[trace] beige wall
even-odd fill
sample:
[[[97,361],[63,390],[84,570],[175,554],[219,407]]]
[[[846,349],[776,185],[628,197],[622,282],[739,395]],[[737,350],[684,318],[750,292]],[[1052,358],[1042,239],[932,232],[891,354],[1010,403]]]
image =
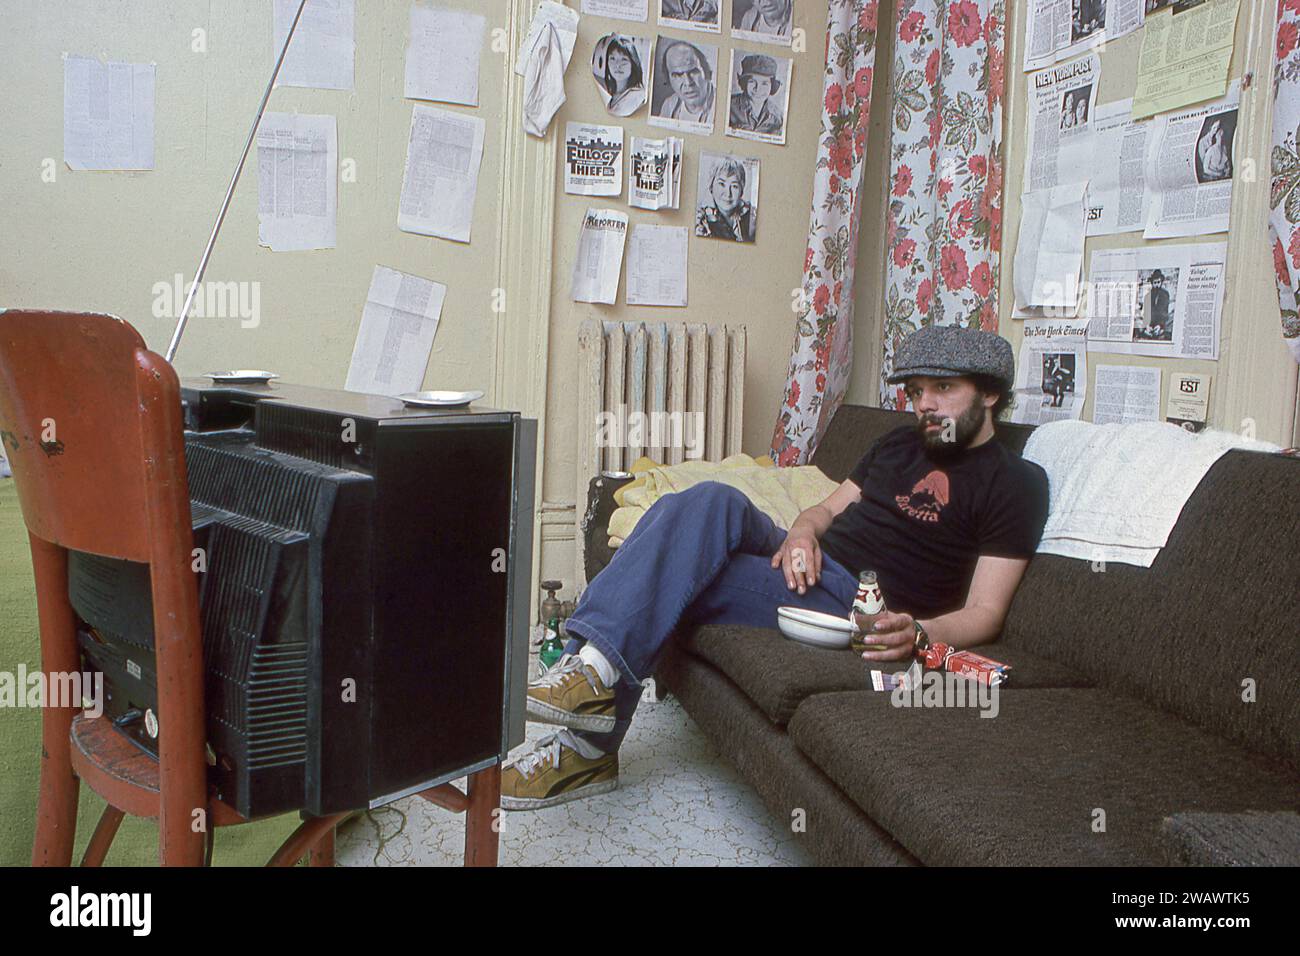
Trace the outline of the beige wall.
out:
[[[273,65],[270,0],[39,0],[2,0],[6,29],[0,37],[0,81],[6,91],[4,135],[0,137],[0,304],[112,312],[132,322],[156,351],[165,350],[175,320],[153,317],[154,283],[193,273]],[[480,109],[438,103],[438,107],[481,116],[488,124],[471,245],[400,232],[396,220],[413,102],[402,97],[409,3],[404,0],[358,0],[354,92],[278,88],[268,104],[269,111],[332,114],[337,117],[340,162],[356,160],[356,182],[340,181],[337,249],[276,254],[258,245],[256,150],[251,154],[208,270],[208,280],[259,283],[261,322],[256,328],[244,329],[236,318],[192,320],[176,359],[182,375],[229,367],[271,368],[288,380],[342,387],[373,267],[378,264],[444,282],[448,288],[425,387],[497,389],[493,357],[498,318],[491,310],[502,213],[503,112],[508,78],[505,56],[483,51]],[[157,65],[156,170],[139,172],[75,172],[63,165],[63,52]],[[508,0],[472,3],[487,16],[490,28],[508,25]],[[56,159],[57,182],[42,182],[42,161]],[[207,53],[190,50],[195,29],[206,30]]]

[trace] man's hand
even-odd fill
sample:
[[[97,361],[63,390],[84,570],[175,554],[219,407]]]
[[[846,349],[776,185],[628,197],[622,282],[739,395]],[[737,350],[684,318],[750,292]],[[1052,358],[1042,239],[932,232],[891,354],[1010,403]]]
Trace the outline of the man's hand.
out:
[[[806,589],[815,585],[821,573],[822,561],[821,551],[816,536],[800,527],[796,521],[796,526],[789,532],[784,543],[771,559],[771,568],[782,568],[788,589],[796,589],[800,595],[806,594]]]
[[[865,661],[888,661],[909,660],[913,657],[916,635],[913,616],[906,614],[887,611],[876,620],[872,629],[864,634],[863,640],[868,643],[886,645],[886,650],[863,652],[862,656]]]
[[[771,568],[782,568],[788,588],[802,595],[821,578],[822,554],[818,542],[836,517],[847,507],[860,499],[861,489],[850,480],[845,480],[826,499],[802,512],[791,525],[784,543],[771,559]]]

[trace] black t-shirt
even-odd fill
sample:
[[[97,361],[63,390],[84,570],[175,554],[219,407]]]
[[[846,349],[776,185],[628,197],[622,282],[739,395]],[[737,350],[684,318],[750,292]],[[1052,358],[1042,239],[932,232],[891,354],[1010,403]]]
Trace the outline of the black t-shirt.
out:
[[[951,459],[930,458],[914,426],[904,426],[881,437],[872,445],[849,477],[861,490],[861,500],[843,509],[820,540],[824,551],[856,576],[863,570],[876,570],[888,609],[926,618],[962,608],[979,555],[1030,558],[1039,543],[1048,513],[1048,479],[1042,468],[1012,453],[994,438]]]

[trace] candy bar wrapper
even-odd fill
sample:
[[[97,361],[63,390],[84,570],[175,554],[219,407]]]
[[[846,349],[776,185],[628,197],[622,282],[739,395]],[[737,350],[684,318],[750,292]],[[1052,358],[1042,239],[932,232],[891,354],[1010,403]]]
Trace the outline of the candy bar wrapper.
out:
[[[923,659],[926,667],[934,669],[940,668],[991,686],[1002,684],[1008,679],[1009,666],[970,651],[956,651],[945,643],[934,643],[925,651]]]

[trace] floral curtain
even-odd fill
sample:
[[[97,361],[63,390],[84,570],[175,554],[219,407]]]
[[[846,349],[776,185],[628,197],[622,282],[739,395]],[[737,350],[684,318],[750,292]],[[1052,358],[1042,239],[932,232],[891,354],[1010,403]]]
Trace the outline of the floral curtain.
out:
[[[1005,82],[1003,0],[898,0],[896,41],[890,107],[892,115],[891,181],[888,199],[885,298],[884,359],[879,383],[882,408],[906,407],[901,387],[887,385],[895,349],[906,335],[924,325],[955,325],[998,330],[999,253],[1002,229],[1002,101]]]
[[[1298,148],[1300,135],[1300,0],[1277,0],[1276,60],[1269,230],[1277,276],[1284,339],[1296,361],[1300,363],[1300,310],[1297,299],[1300,294],[1300,154]]]
[[[829,0],[822,123],[801,295],[796,304],[796,330],[786,389],[772,441],[771,456],[781,465],[802,464],[817,444],[846,391],[852,364],[852,292],[858,233],[860,192],[870,111],[875,53],[878,0]]]

